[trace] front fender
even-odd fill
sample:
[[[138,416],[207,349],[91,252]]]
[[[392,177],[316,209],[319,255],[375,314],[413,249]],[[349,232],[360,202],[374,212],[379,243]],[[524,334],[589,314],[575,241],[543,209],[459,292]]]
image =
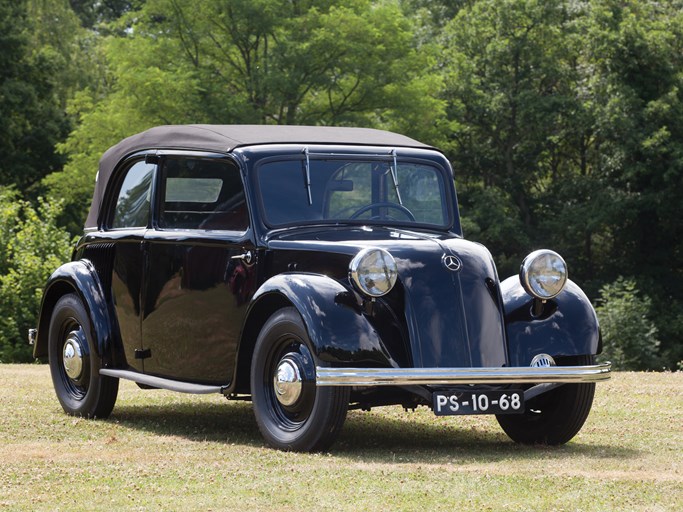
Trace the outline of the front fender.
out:
[[[247,314],[247,318],[273,295],[279,296],[294,306],[300,314],[313,346],[313,351],[319,360],[334,363],[350,363],[360,365],[396,366],[378,334],[363,313],[355,298],[353,292],[338,282],[325,275],[301,273],[288,273],[275,276],[267,280],[255,294]]]
[[[537,317],[532,316],[533,298],[524,291],[517,276],[512,276],[501,283],[501,290],[503,299],[510,366],[528,366],[535,354],[546,353],[553,356],[595,355],[601,351],[599,325],[595,311],[586,295],[574,282],[568,281],[563,291],[556,297],[545,304],[541,315]]]
[[[48,353],[49,326],[52,313],[57,302],[61,297],[69,293],[75,293],[83,304],[90,320],[90,334],[97,355],[103,357],[107,352],[107,348],[112,345],[112,327],[106,299],[97,273],[91,263],[87,260],[79,260],[66,263],[61,266],[50,276],[45,287],[41,303],[36,341],[34,348],[34,357],[45,357]]]

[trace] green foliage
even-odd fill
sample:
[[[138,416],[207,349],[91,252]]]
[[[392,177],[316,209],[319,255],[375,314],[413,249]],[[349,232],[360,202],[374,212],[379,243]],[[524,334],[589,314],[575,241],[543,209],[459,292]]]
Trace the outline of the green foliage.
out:
[[[62,159],[54,150],[55,143],[67,134],[68,124],[53,94],[54,84],[51,77],[57,69],[57,63],[49,51],[32,51],[30,35],[34,26],[27,14],[27,1],[0,1],[0,90],[0,146],[2,153],[0,160],[0,185],[16,185],[21,192],[26,191],[47,174],[61,167]]]
[[[450,114],[461,122],[452,136],[452,149],[456,165],[467,176],[483,181],[484,186],[495,186],[505,189],[516,203],[525,222],[530,224],[531,194],[545,171],[542,160],[549,145],[548,136],[558,132],[562,113],[568,103],[566,82],[569,72],[565,67],[567,48],[561,43],[565,15],[560,2],[484,1],[462,10],[444,30],[446,77],[445,93],[449,99]]]
[[[27,330],[35,326],[44,284],[49,276],[55,269],[69,258],[71,245],[68,234],[56,225],[56,220],[61,210],[61,204],[39,199],[37,208],[33,208],[30,203],[17,199],[17,193],[0,187],[0,362],[28,362],[32,360],[31,348],[26,343]]]
[[[657,338],[657,328],[650,318],[651,300],[648,296],[640,296],[635,281],[631,279],[625,279],[620,277],[613,283],[604,285],[601,289],[596,310],[599,318],[604,346],[602,358],[611,361],[615,370],[642,370],[655,369],[662,364],[659,355],[660,342]]]
[[[78,16],[80,22],[84,27],[92,29],[104,23],[115,21],[125,13],[144,3],[144,0],[109,0],[105,1],[97,0],[68,0],[74,14]]]
[[[525,253],[543,246],[559,250],[569,263],[571,276],[592,297],[620,275],[634,276],[641,290],[652,299],[652,319],[658,328],[662,363],[673,369],[683,356],[683,224],[679,219],[683,206],[683,12],[681,0],[304,0],[109,0],[0,0],[0,185],[13,185],[21,198],[34,198],[44,192],[65,202],[58,222],[72,232],[80,231],[91,196],[99,157],[108,147],[131,134],[162,123],[255,123],[355,125],[393,129],[445,149],[454,164],[466,236],[485,243],[495,256],[502,277],[514,272]],[[4,248],[14,232],[0,231]]]
[[[468,238],[476,240],[484,244],[491,253],[495,255],[499,274],[504,277],[518,272],[520,264],[530,243],[522,222],[517,213],[516,207],[510,195],[500,188],[494,187],[479,188],[470,186],[460,190],[460,210],[464,230]]]
[[[683,13],[677,0],[658,2],[597,0],[592,2],[521,0],[482,0],[460,4],[456,17],[441,30],[441,65],[448,118],[447,148],[458,177],[461,205],[472,236],[490,245],[502,272],[511,267],[512,259],[541,246],[551,247],[566,255],[572,276],[593,297],[605,282],[611,282],[621,275],[633,275],[646,286],[660,313],[653,317],[662,333],[662,354],[673,368],[683,353],[679,329],[683,300],[683,224],[679,219],[683,206]]]
[[[63,116],[67,104],[73,97],[76,92],[94,84],[102,73],[101,64],[97,62],[94,46],[96,40],[93,34],[82,28],[78,17],[71,8],[68,0],[27,0],[27,16],[30,21],[30,51],[35,57],[49,66],[49,79],[54,99]],[[63,138],[68,134],[62,133]]]
[[[51,175],[45,182],[56,197],[71,196],[84,212],[91,191],[98,158],[105,149],[124,137],[158,124],[185,123],[258,123],[384,126],[432,140],[439,138],[438,121],[443,115],[442,102],[430,92],[440,88],[440,80],[429,70],[436,60],[434,46],[414,47],[411,25],[395,1],[376,3],[364,0],[292,2],[241,0],[226,2],[175,0],[150,0],[140,10],[123,17],[118,23],[119,29],[101,43],[108,67],[108,86],[103,98],[100,91],[89,89],[77,93],[68,111],[78,119],[78,126],[59,149],[70,157],[64,171]]]

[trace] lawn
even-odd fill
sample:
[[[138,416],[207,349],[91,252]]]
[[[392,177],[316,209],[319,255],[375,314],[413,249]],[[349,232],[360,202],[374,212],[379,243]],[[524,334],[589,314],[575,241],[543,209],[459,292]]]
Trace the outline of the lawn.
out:
[[[328,454],[283,453],[264,447],[248,403],[229,402],[219,396],[191,396],[156,390],[143,391],[130,382],[122,382],[117,405],[108,421],[91,421],[64,415],[54,394],[47,365],[0,365],[0,510],[392,510],[535,510],[544,511],[624,510],[679,511],[683,502],[683,373],[616,373],[610,382],[599,384],[592,413],[579,435],[563,448],[515,446],[502,432],[492,416],[436,418],[427,408],[405,413],[400,407],[379,408],[369,412],[350,412],[340,437]]]

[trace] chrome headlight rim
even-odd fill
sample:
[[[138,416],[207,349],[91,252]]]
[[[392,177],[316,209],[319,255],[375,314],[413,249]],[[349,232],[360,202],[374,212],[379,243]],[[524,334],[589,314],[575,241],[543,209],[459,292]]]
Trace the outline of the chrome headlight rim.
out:
[[[354,256],[349,265],[349,277],[355,288],[361,293],[372,298],[380,297],[389,293],[393,288],[397,280],[398,274],[398,270],[396,262],[391,253],[384,249],[376,247],[369,247],[361,250]],[[368,286],[368,277],[369,271],[368,264],[368,260],[373,257],[379,257],[381,261],[382,269],[386,283],[384,286]]]
[[[525,257],[520,268],[520,272],[519,277],[521,285],[528,294],[537,299],[544,301],[550,300],[556,297],[564,290],[568,278],[568,274],[566,262],[557,252],[546,249],[541,249],[532,252]],[[543,275],[542,270],[547,270],[545,275],[556,274],[552,278],[557,281],[549,290],[540,284],[538,277]],[[542,264],[550,258],[551,264],[539,269],[538,266]]]

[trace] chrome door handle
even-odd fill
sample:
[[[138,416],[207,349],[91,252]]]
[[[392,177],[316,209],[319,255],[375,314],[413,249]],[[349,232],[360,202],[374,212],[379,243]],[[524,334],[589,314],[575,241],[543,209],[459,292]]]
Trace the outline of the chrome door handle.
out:
[[[243,261],[247,264],[251,263],[253,259],[253,255],[251,251],[249,250],[244,253],[230,257],[234,260],[238,259]]]

